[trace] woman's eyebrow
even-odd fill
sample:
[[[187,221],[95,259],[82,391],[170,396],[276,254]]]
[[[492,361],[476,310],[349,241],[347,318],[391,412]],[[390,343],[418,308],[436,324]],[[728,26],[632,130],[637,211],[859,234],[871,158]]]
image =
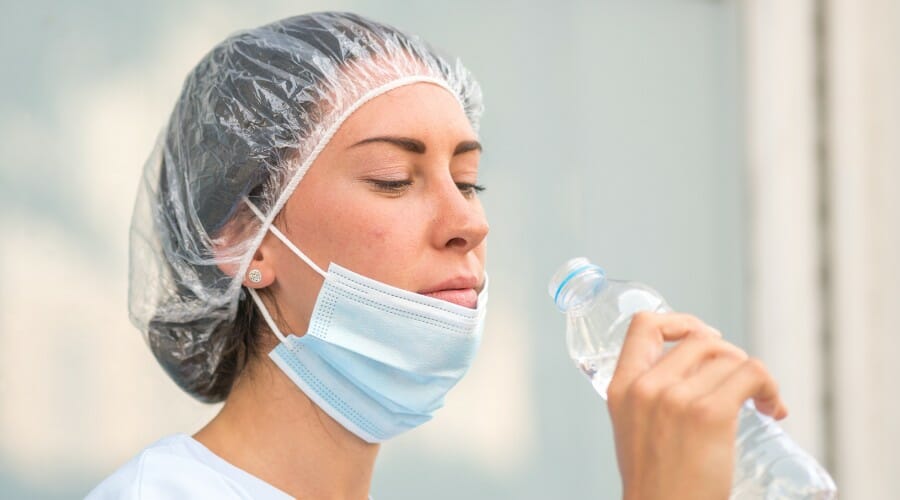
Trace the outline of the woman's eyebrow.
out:
[[[426,146],[422,141],[415,139],[406,137],[386,136],[379,136],[365,139],[352,145],[347,149],[367,144],[381,142],[391,144],[407,151],[418,154],[424,154],[426,151]],[[478,141],[472,140],[467,140],[459,143],[453,151],[453,156],[475,150],[482,151],[482,146]]]

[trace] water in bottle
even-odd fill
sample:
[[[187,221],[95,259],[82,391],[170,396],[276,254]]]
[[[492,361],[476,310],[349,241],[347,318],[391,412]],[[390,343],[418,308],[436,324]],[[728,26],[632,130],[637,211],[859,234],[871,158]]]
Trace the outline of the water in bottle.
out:
[[[595,389],[604,399],[633,314],[640,311],[667,312],[671,309],[659,293],[644,284],[607,279],[604,271],[585,258],[576,258],[565,263],[551,279],[548,290],[558,308],[566,314],[566,336],[569,353],[578,368],[587,375]],[[770,417],[760,414],[748,400],[740,412],[736,444],[736,460],[731,495],[732,500],[764,499],[769,500],[828,500],[836,498],[836,488],[830,476],[811,456],[797,446]]]

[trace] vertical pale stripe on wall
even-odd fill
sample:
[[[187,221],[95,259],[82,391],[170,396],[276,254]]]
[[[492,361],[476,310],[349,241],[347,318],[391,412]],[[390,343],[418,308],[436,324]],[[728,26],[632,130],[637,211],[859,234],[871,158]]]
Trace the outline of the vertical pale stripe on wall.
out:
[[[827,0],[829,133],[827,145],[830,212],[830,231],[832,288],[829,302],[833,305],[828,315],[833,331],[834,435],[836,474],[843,498],[888,499],[900,498],[900,482],[895,475],[900,466],[900,390],[896,387],[900,376],[897,312],[900,302],[900,119],[900,2],[894,0]]]
[[[748,187],[751,273],[750,282],[750,352],[765,362],[778,380],[790,411],[790,417],[782,424],[795,441],[821,459],[824,455],[823,424],[824,397],[821,373],[822,319],[820,276],[815,106],[814,5],[813,0],[755,0],[745,3],[745,46],[747,78]]]

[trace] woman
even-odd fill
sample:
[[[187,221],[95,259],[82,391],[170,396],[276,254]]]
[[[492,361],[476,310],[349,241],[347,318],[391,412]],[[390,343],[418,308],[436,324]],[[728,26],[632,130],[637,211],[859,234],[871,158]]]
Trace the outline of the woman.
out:
[[[186,392],[203,401],[226,401],[220,413],[194,436],[175,435],[154,443],[95,489],[88,498],[366,498],[379,443],[427,421],[470,365],[481,336],[487,296],[484,268],[488,226],[478,196],[478,122],[482,107],[479,87],[461,64],[443,58],[418,39],[353,14],[321,13],[291,18],[233,36],[217,46],[191,71],[156,153],[147,164],[132,223],[131,313],[161,365]],[[634,319],[609,395],[626,498],[727,498],[730,481],[736,415],[741,402],[752,397],[763,412],[780,417],[785,413],[771,377],[712,329],[688,315],[645,315]],[[663,356],[662,343],[666,341],[684,340]]]

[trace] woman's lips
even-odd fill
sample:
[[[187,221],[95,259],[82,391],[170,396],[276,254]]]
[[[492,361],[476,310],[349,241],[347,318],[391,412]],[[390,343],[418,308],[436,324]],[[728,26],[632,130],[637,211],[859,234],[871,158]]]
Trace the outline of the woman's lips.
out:
[[[464,289],[448,289],[425,293],[423,295],[446,301],[465,307],[474,309],[477,305],[477,292],[472,288],[468,288]]]

